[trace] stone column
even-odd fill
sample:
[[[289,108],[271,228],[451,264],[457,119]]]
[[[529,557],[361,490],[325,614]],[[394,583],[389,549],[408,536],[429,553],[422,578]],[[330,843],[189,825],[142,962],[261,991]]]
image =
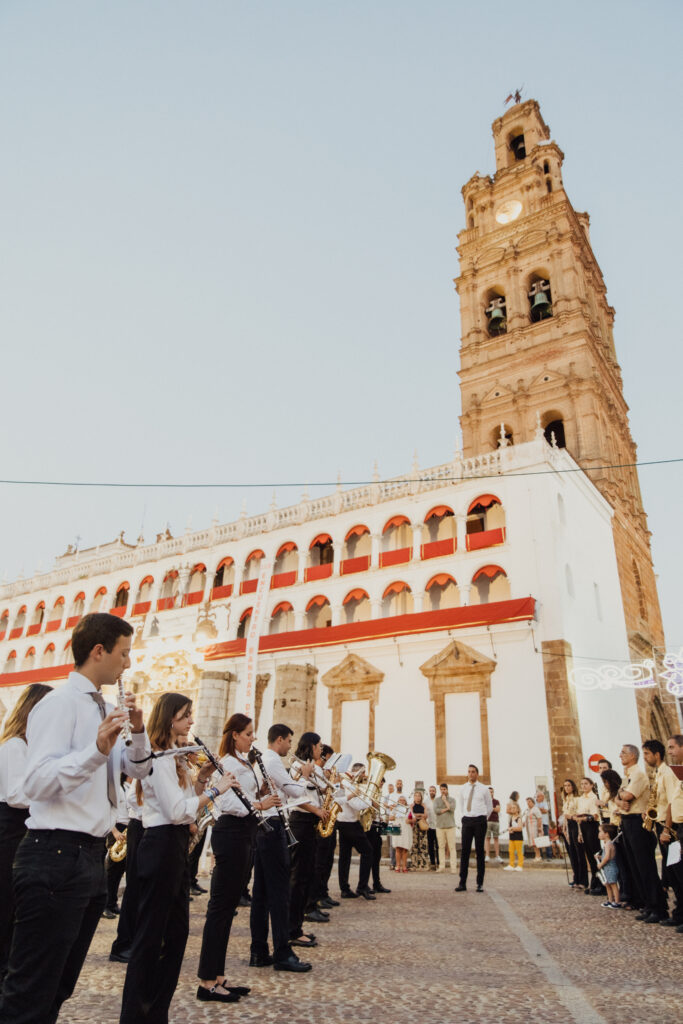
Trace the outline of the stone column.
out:
[[[413,592],[413,609],[414,613],[420,613],[423,609],[423,603],[425,595],[423,591]]]
[[[281,722],[293,729],[295,746],[302,733],[313,730],[315,723],[316,693],[318,669],[309,664],[286,664],[277,666],[273,713],[273,722]]]
[[[423,530],[423,526],[422,522],[411,524],[413,533],[412,542],[412,561],[418,561],[421,559],[421,550]]]
[[[209,671],[203,672],[200,680],[196,722],[196,731],[203,741],[213,753],[217,753],[225,722],[233,711],[237,677],[231,672]]]
[[[344,610],[343,605],[339,604],[331,605],[331,625],[334,626],[341,624],[344,620],[344,616],[343,614]]]
[[[466,550],[466,530],[467,516],[464,514],[456,515],[456,548],[459,553],[464,553]]]
[[[542,650],[553,779],[560,806],[562,798],[559,789],[563,780],[568,777],[580,778],[584,770],[584,763],[575,690],[569,680],[572,650],[571,645],[565,640],[560,639],[552,641],[542,641]]]
[[[458,589],[460,597],[460,605],[465,606],[469,605],[470,601],[470,593],[472,584],[469,581],[468,583],[458,584]]]
[[[372,599],[371,602],[371,619],[378,619],[382,618],[382,603],[381,599]]]
[[[305,578],[305,570],[307,566],[309,554],[307,550],[299,550],[299,557],[297,575],[297,583],[303,583]]]
[[[339,541],[333,539],[333,575],[336,577],[340,575],[340,565],[344,544],[343,539]],[[334,618],[333,623],[334,625]]]
[[[379,558],[381,547],[381,534],[372,533],[371,536],[371,555],[370,568],[379,568]]]

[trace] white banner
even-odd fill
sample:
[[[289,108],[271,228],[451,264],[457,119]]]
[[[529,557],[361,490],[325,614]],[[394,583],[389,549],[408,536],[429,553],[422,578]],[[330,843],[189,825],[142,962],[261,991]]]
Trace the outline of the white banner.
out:
[[[273,563],[270,559],[263,558],[260,563],[258,581],[251,618],[249,624],[246,647],[246,667],[245,672],[246,682],[243,705],[243,713],[249,717],[253,716],[254,699],[259,645],[269,590]]]

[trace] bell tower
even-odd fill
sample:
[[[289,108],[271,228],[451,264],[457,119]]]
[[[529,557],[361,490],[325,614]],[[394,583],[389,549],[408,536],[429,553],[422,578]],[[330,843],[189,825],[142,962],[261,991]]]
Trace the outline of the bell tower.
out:
[[[564,154],[553,140],[535,99],[518,103],[492,124],[496,167],[494,176],[475,174],[463,188],[467,226],[459,235],[460,275],[455,281],[461,305],[461,381],[463,450],[466,457],[497,448],[502,430],[510,443],[522,443],[533,438],[538,411],[548,441],[567,448],[576,461],[590,472],[591,479],[614,508],[614,534],[629,643],[634,662],[664,653],[664,638],[646,520],[635,463],[636,456],[613,338],[614,309],[607,303],[605,282],[590,243],[588,214],[575,211],[564,189],[562,174]],[[654,692],[638,693],[642,738],[658,736],[667,713]],[[676,710],[669,709],[670,726],[678,728]]]

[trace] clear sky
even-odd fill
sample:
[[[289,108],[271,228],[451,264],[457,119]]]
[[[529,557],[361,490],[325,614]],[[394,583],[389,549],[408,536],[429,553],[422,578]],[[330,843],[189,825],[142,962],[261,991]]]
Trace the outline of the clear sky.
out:
[[[575,208],[591,212],[591,238],[616,310],[616,344],[641,460],[683,457],[679,395],[682,365],[679,287],[681,216],[680,47],[683,7],[679,2],[484,3],[329,0],[51,2],[0,0],[0,252],[1,478],[277,483],[277,504],[296,502],[302,492],[287,481],[367,480],[376,458],[383,476],[409,471],[415,448],[422,466],[445,462],[459,444],[457,243],[464,219],[460,189],[473,172],[494,170],[491,124],[515,86],[536,100],[565,156],[564,183]],[[143,532],[148,541],[169,522],[173,533],[238,516],[244,499],[250,514],[269,506],[273,488],[245,491],[73,490],[1,486],[0,570],[10,579],[47,567],[79,535],[83,547]],[[641,469],[669,645],[683,645],[681,515],[683,464]]]

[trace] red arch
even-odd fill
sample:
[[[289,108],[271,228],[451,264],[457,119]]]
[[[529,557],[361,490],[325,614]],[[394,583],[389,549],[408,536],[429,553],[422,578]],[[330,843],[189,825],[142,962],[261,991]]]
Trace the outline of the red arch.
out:
[[[35,610],[36,611],[40,609],[45,609],[45,601],[41,601],[36,605]],[[21,609],[19,613],[20,614],[21,613]]]
[[[85,601],[85,593],[82,591],[78,593],[74,599],[74,604],[79,601]]]
[[[440,573],[432,577],[426,585],[425,590],[429,591],[431,587],[436,585],[443,586],[450,582],[457,585],[455,579],[452,575],[445,573]]]
[[[441,518],[445,515],[454,515],[453,509],[445,505],[439,505],[430,510],[425,517],[424,522],[427,523],[430,518],[434,517]]]
[[[71,646],[71,641],[69,638],[66,643],[63,649],[64,651],[68,650]]]
[[[204,563],[197,563],[192,569],[190,573],[190,577],[199,572],[206,572],[206,567]]]
[[[27,606],[25,605],[18,610],[17,615],[18,616],[22,614],[26,614],[27,610]],[[43,608],[44,606],[44,601],[43,603]]]
[[[56,600],[54,604],[54,608],[56,608],[61,605],[62,606],[64,605],[65,601],[64,597],[60,595]]]
[[[24,660],[28,659],[30,657],[35,657],[36,652],[35,647],[31,647],[25,652],[24,659]]]
[[[13,651],[10,651],[7,657],[7,661],[14,660],[17,658],[17,654],[16,650],[11,650]]]
[[[142,587],[148,584],[154,584],[154,579],[150,574],[141,580],[138,587],[139,592],[142,588]]]
[[[309,550],[317,544],[323,545],[328,543],[332,541],[332,536],[326,533],[323,533],[316,536],[310,544],[309,546]]]
[[[130,587],[130,585],[127,581],[123,581],[118,587],[116,591],[117,595],[118,594],[123,591],[129,591]]]
[[[281,555],[291,551],[297,551],[298,549],[296,543],[292,541],[288,541],[281,545],[276,554],[276,558],[279,558]]]
[[[306,606],[306,610],[307,612],[311,610],[315,607],[323,607],[327,604],[329,604],[329,600],[323,595],[317,595],[310,599],[310,600]]]
[[[55,647],[54,643],[51,643],[46,646],[44,653],[44,655],[50,652],[51,651],[55,652]]]
[[[345,537],[345,542],[355,535],[359,537],[371,533],[369,529],[366,525],[362,524],[358,524],[350,529],[347,533]]]
[[[343,600],[343,605],[345,605],[353,600],[359,601],[365,599],[369,599],[368,592],[361,588],[356,588],[348,593]]]
[[[282,601],[274,608],[272,613],[271,618],[275,618],[275,616],[282,612],[288,612],[293,611],[293,607],[291,603],[286,601]]]
[[[382,533],[386,533],[390,528],[394,526],[398,527],[404,524],[409,524],[410,522],[409,518],[404,515],[397,515],[392,517],[388,520],[383,528]]]
[[[410,587],[403,581],[397,581],[388,585],[383,594],[383,599],[394,593],[400,593],[406,591],[410,593],[412,592]]]
[[[104,585],[97,590],[95,597],[97,597],[101,595],[106,595],[107,591],[107,589]]]
[[[163,582],[166,582],[170,580],[178,578],[178,571],[174,569],[168,571],[164,577]]]
[[[478,505],[482,506],[485,510],[495,503],[502,505],[501,500],[496,496],[492,494],[483,494],[474,499],[470,504],[468,508],[468,515]]]
[[[225,556],[217,566],[215,571],[218,572],[222,568],[226,568],[234,564],[234,559],[230,556]]]
[[[245,619],[253,614],[253,607],[248,607],[250,608],[245,609],[240,616],[239,623],[243,622]]]
[[[473,584],[481,575],[486,575],[491,580],[500,574],[507,578],[507,575],[504,569],[497,565],[487,565],[478,570],[472,578]]]
[[[248,555],[245,561],[245,566],[249,564],[250,561],[257,559],[262,559],[265,557],[264,552],[260,549],[255,549]]]

